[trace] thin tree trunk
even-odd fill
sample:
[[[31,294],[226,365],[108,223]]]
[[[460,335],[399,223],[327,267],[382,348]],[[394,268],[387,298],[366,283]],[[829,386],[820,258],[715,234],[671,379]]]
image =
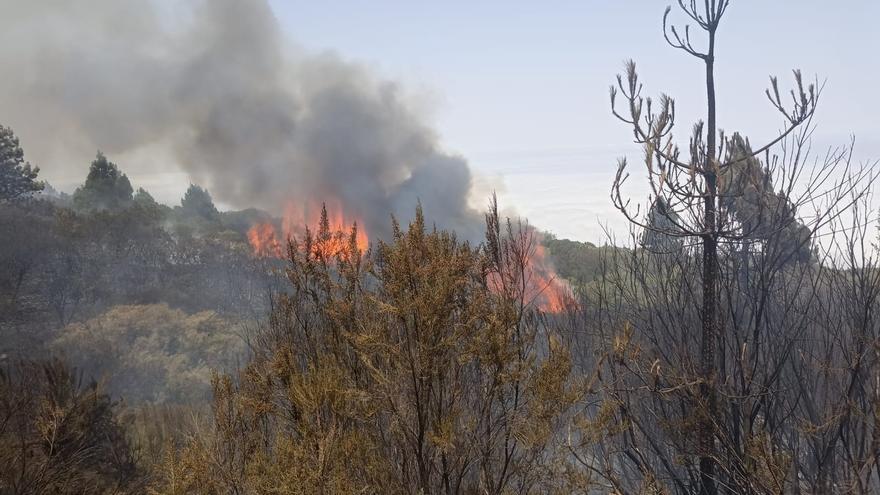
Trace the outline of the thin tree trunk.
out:
[[[703,173],[706,181],[706,194],[704,200],[704,220],[705,230],[702,240],[703,251],[702,262],[703,281],[702,322],[700,361],[701,384],[699,390],[700,399],[704,408],[700,414],[698,434],[700,481],[700,493],[704,495],[716,495],[714,433],[713,419],[717,415],[715,349],[717,342],[717,280],[718,276],[716,222],[717,184],[716,169],[716,120],[714,70],[714,51],[715,33],[714,28],[709,31],[709,48],[705,59],[708,108],[707,129],[707,150]]]

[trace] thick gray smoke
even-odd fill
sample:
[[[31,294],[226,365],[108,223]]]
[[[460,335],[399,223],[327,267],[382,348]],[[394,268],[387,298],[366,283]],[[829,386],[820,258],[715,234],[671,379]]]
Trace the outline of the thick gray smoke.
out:
[[[159,161],[172,160],[222,202],[238,207],[257,206],[279,214],[287,202],[315,202],[332,196],[362,218],[370,233],[387,232],[391,212],[406,220],[420,199],[430,219],[471,239],[481,234],[479,215],[467,205],[473,177],[465,160],[439,151],[436,138],[394,83],[380,80],[363,68],[330,54],[304,54],[289,46],[265,0],[208,0],[180,11],[176,3],[152,5],[148,2],[41,0],[0,0],[0,68],[0,123],[11,126],[22,136],[28,158],[48,171],[52,167],[71,167],[83,178],[88,161],[71,163],[71,159],[91,156],[99,147],[126,170],[129,166],[117,156],[152,153],[157,168],[168,167]],[[176,21],[183,11],[186,22]]]

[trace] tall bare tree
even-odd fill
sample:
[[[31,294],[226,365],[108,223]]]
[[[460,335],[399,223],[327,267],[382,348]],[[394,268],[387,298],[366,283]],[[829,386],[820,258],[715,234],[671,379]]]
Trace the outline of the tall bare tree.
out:
[[[870,173],[866,169],[852,170],[846,150],[830,153],[825,161],[811,168],[805,164],[813,118],[822,87],[814,83],[806,84],[799,70],[794,70],[794,87],[790,92],[791,102],[783,98],[777,79],[773,76],[766,94],[771,104],[784,118],[784,126],[776,138],[758,148],[744,147],[741,138],[727,138],[717,123],[715,78],[716,40],[719,27],[730,4],[730,0],[678,0],[678,8],[689,20],[683,29],[670,22],[671,7],[667,7],[663,20],[663,34],[669,45],[699,60],[705,67],[706,120],[697,122],[690,137],[686,155],[682,154],[673,136],[676,115],[674,99],[664,94],[656,100],[644,97],[634,61],[628,62],[625,75],[619,75],[610,93],[613,115],[631,127],[636,143],[643,147],[651,194],[647,210],[664,217],[662,222],[647,220],[639,207],[624,199],[623,186],[628,177],[626,159],[620,160],[611,195],[614,205],[636,226],[668,236],[690,239],[698,243],[699,271],[699,338],[694,381],[697,392],[693,399],[700,493],[710,495],[718,493],[719,444],[727,438],[719,430],[719,381],[725,379],[724,354],[725,336],[721,326],[722,294],[719,252],[744,241],[762,244],[779,238],[780,232],[795,230],[801,234],[796,243],[799,247],[808,246],[814,233],[826,225]],[[768,175],[773,179],[777,201],[753,201],[748,209],[732,199],[748,199],[747,191],[759,187],[758,182]],[[767,155],[767,174],[735,173],[760,155]],[[795,226],[799,208],[823,202],[803,230]],[[771,158],[770,151],[778,148],[783,150]],[[703,46],[696,40],[697,32],[702,34]],[[729,146],[735,146],[735,152],[723,153]],[[622,96],[623,108],[618,105]]]

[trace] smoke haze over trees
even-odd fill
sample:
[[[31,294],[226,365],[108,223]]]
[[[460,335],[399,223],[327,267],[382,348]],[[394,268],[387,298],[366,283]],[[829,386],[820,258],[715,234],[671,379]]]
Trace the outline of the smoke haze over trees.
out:
[[[211,0],[178,7],[191,10],[185,21],[164,19],[161,10],[150,2],[123,5],[111,0],[96,0],[87,8],[66,2],[14,2],[0,21],[0,65],[18,67],[0,80],[0,104],[6,120],[29,138],[35,158],[78,173],[80,166],[68,160],[99,148],[110,155],[147,153],[176,162],[196,182],[207,187],[223,203],[237,207],[258,207],[279,215],[293,198],[318,204],[329,196],[362,213],[368,231],[387,234],[388,214],[408,218],[416,199],[436,214],[441,227],[452,228],[471,239],[480,238],[480,214],[467,206],[473,177],[465,159],[442,152],[432,129],[424,122],[408,94],[393,82],[378,79],[367,69],[330,53],[309,54],[287,43],[266,1]]]
[[[96,0],[88,9],[57,0],[15,3],[0,20],[0,64],[16,68],[0,81],[0,111],[40,149],[35,154],[6,126],[0,132],[0,494],[447,494],[786,495],[880,493],[880,220],[871,199],[879,164],[853,161],[853,142],[817,154],[811,141],[823,88],[794,71],[790,92],[773,76],[765,96],[781,118],[779,137],[756,145],[744,134],[723,132],[715,71],[735,44],[721,28],[729,9],[749,7],[727,0],[681,1],[661,17],[666,43],[699,66],[706,93],[690,96],[707,114],[678,137],[677,102],[665,93],[651,99],[632,61],[611,87],[611,110],[642,150],[636,161],[619,160],[609,201],[631,225],[627,239],[609,234],[604,245],[562,239],[501,212],[494,194],[482,214],[468,205],[473,179],[466,160],[444,152],[405,90],[333,54],[308,54],[286,43],[266,1],[209,0],[184,7]],[[131,171],[141,156],[180,164],[190,177],[180,199],[163,205]],[[68,195],[43,182],[44,160],[77,173],[78,186]],[[629,197],[623,184],[643,180],[651,194]],[[46,34],[23,42],[37,27]]]

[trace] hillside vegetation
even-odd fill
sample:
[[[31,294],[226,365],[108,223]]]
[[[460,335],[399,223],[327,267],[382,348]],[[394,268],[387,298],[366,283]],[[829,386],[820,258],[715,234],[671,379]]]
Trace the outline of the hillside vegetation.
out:
[[[411,121],[389,86],[368,97],[347,79],[325,94],[322,83],[312,88],[326,113],[307,106],[295,118],[274,112],[278,138],[305,121],[318,138],[271,150],[269,157],[295,150],[316,175],[335,174],[346,195],[302,198],[324,204],[296,236],[286,237],[292,227],[262,211],[219,212],[207,190],[192,184],[177,206],[160,205],[100,151],[81,186],[70,195],[54,191],[27,161],[11,128],[0,127],[0,494],[164,494],[243,495],[294,494],[509,495],[513,494],[730,495],[880,494],[880,241],[872,191],[880,166],[854,162],[852,144],[814,156],[812,138],[822,86],[794,71],[789,90],[774,76],[765,94],[784,126],[775,139],[753,145],[744,134],[721,131],[716,86],[716,46],[731,1],[680,2],[663,16],[664,41],[698,65],[706,117],[677,136],[676,102],[665,93],[649,99],[635,63],[628,62],[610,90],[611,111],[642,150],[637,171],[622,157],[611,185],[611,204],[631,227],[626,242],[599,246],[545,235],[521,219],[501,217],[494,196],[482,219],[463,200],[472,178],[464,160],[437,150],[430,131]],[[393,136],[391,149],[428,160],[428,165],[395,161],[391,175],[404,178],[386,196],[373,180],[387,154],[369,138],[345,142],[363,125]],[[370,237],[342,215],[354,205],[413,202],[403,221],[389,216],[385,231],[371,213]],[[210,152],[227,165],[266,144],[254,130],[243,151],[225,142]],[[289,109],[297,99],[272,80],[261,89],[289,97],[271,110]],[[280,159],[259,170],[289,178],[297,170]],[[372,159],[353,179],[341,172],[361,158],[349,146]],[[628,198],[627,180],[647,181],[646,198]],[[241,19],[251,37],[265,34],[258,17]],[[431,214],[451,216],[457,231],[436,227]],[[424,211],[416,193],[430,193],[437,212]],[[361,114],[346,111],[365,104],[374,110]]]

